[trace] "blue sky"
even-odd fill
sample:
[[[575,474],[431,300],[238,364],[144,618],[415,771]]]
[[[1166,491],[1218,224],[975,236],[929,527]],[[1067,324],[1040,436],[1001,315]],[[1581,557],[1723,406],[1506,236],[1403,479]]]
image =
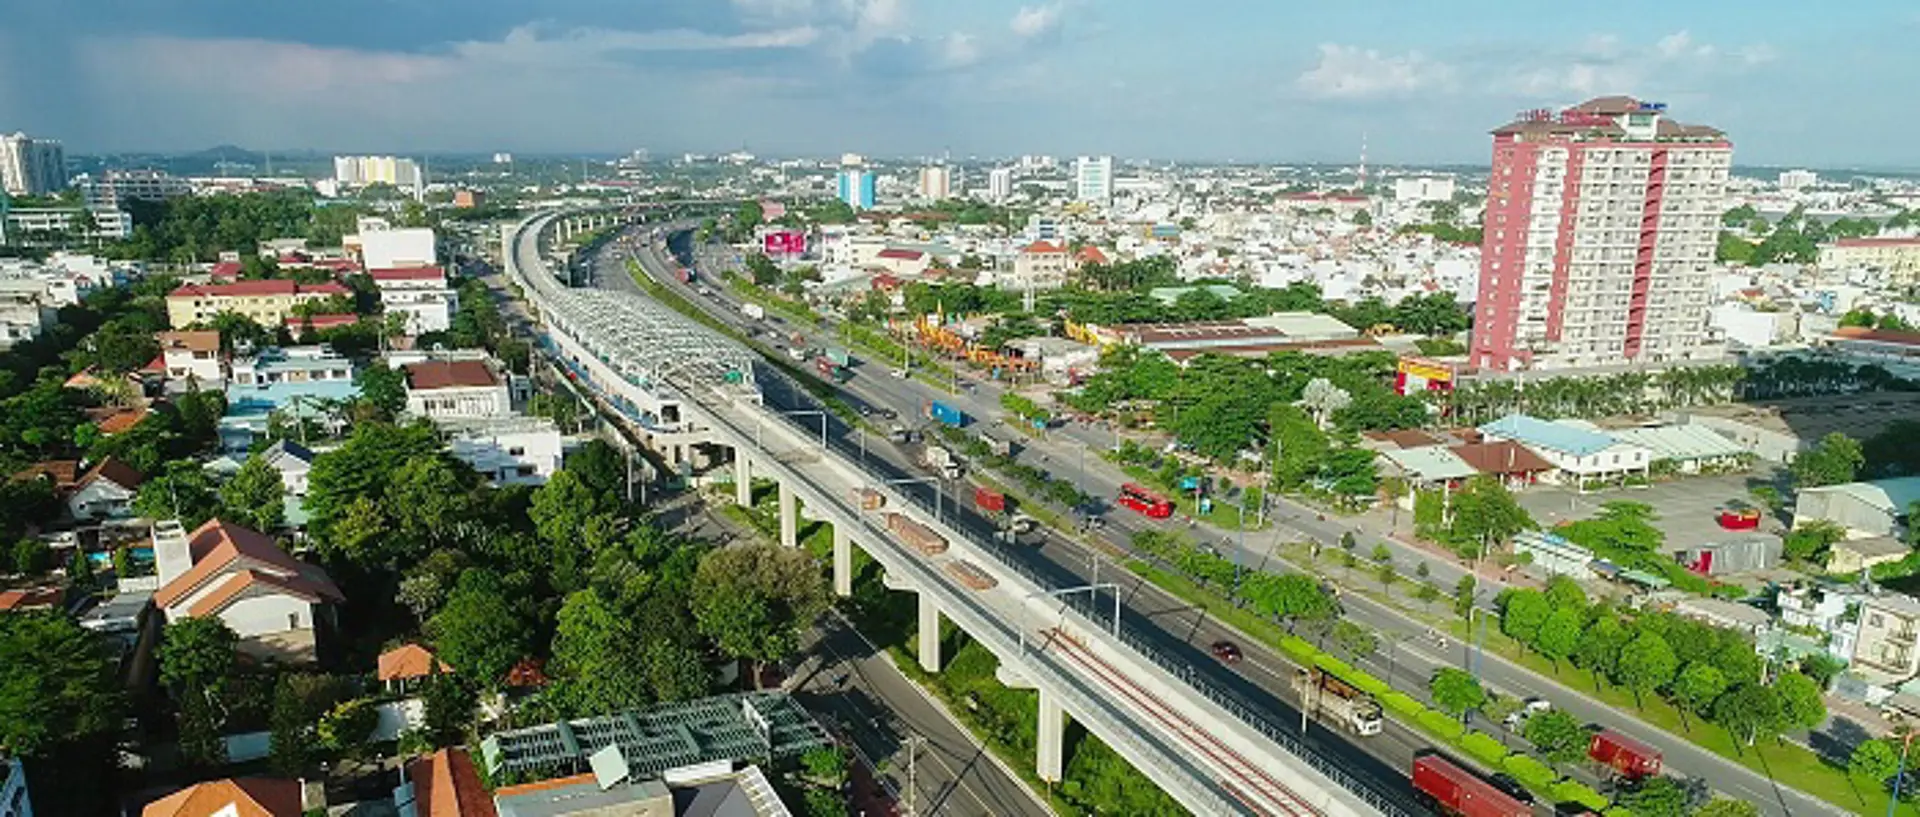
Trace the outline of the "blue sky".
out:
[[[1911,78],[1920,75],[1920,7],[1907,0],[1850,0],[1843,4],[1746,0],[1620,0],[1582,4],[1472,0],[1347,0],[1309,3],[1292,0],[439,0],[68,0],[58,3],[14,2],[0,31],[0,128],[62,138],[76,151],[199,149],[223,142],[277,150],[599,152],[749,149],[765,155],[1103,153],[1135,158],[1288,161],[1351,161],[1364,135],[1375,163],[1486,162],[1487,132],[1517,111],[1617,92],[1669,103],[1674,116],[1727,129],[1742,164],[1913,167],[1920,107],[1911,103]]]

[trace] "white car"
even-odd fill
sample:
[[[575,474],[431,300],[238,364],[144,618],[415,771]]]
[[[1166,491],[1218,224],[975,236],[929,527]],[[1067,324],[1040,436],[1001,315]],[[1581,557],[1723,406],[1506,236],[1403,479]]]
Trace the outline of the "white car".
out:
[[[908,375],[907,370],[902,368],[903,369],[895,369],[891,371],[892,376],[905,379]]]
[[[1526,700],[1521,708],[1509,714],[1504,720],[1505,727],[1512,731],[1518,731],[1528,719],[1535,715],[1551,711],[1553,707],[1549,701],[1537,698],[1531,698]]]

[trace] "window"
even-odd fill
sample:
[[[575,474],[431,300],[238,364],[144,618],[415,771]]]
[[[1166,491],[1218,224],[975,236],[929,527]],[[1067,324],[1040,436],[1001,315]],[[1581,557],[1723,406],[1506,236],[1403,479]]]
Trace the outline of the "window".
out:
[[[1884,619],[1879,613],[1874,613],[1869,615],[1868,623],[1870,627],[1879,628],[1884,627]]]
[[[509,447],[508,454],[511,456],[520,457],[525,455],[525,448],[520,446]]]

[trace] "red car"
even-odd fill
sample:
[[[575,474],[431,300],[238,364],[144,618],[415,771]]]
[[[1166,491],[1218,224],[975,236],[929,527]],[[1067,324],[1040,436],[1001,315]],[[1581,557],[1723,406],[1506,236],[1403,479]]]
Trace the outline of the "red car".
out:
[[[1232,664],[1240,661],[1243,657],[1240,648],[1235,644],[1229,641],[1218,641],[1211,645],[1210,650],[1213,656],[1224,663]]]

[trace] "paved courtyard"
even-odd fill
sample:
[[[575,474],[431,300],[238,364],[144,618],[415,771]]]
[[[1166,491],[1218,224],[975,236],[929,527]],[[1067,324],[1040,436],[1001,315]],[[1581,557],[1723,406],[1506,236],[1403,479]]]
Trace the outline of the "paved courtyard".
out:
[[[1544,528],[1596,516],[1604,503],[1618,500],[1644,503],[1653,507],[1658,517],[1656,525],[1667,533],[1667,546],[1677,548],[1714,541],[1731,534],[1718,525],[1715,517],[1719,509],[1732,502],[1755,504],[1748,489],[1748,479],[1764,478],[1767,472],[1763,470],[1749,474],[1681,477],[1641,488],[1617,488],[1584,494],[1554,486],[1537,486],[1518,493],[1516,498]],[[1775,519],[1766,519],[1762,524],[1762,531],[1778,534],[1782,525]]]

